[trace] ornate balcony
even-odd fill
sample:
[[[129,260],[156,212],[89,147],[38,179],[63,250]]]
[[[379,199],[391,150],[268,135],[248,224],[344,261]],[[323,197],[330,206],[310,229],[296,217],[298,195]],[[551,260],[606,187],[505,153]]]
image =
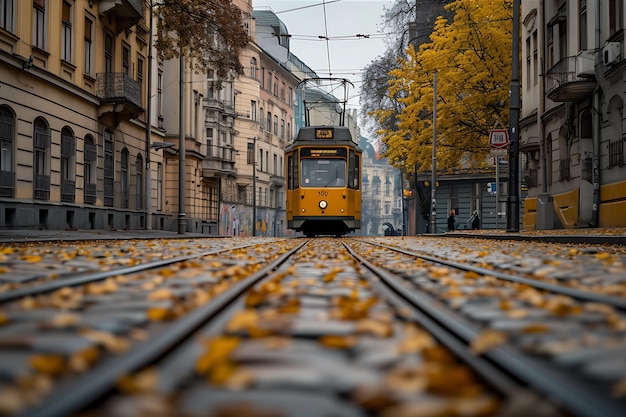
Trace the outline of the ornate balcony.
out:
[[[547,97],[553,101],[558,102],[575,102],[589,97],[593,92],[596,87],[597,83],[593,74],[593,70],[594,58],[587,53],[582,53],[577,56],[567,57],[562,59],[549,69],[545,77],[545,87]],[[589,67],[591,64],[591,71]]]
[[[234,150],[232,147],[214,146],[207,146],[207,155],[202,162],[202,176],[206,178],[215,177],[220,177],[235,176],[235,171]]]
[[[135,25],[140,21],[144,14],[141,0],[99,0],[99,10],[102,15],[108,16],[116,21],[118,33]]]
[[[101,100],[101,105],[99,111],[99,116],[109,113],[114,113],[121,118],[126,119],[137,118],[139,114],[145,112],[141,105],[141,85],[125,73],[99,73],[97,76],[97,95]]]

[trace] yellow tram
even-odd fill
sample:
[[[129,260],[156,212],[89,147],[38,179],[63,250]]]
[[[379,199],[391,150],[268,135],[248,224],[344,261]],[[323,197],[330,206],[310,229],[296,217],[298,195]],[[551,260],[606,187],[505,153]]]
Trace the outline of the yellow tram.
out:
[[[361,165],[362,151],[354,141],[348,128],[343,126],[307,126],[301,128],[294,142],[286,148],[287,203],[286,207],[288,228],[302,233],[308,237],[324,235],[341,236],[360,228],[361,218]]]

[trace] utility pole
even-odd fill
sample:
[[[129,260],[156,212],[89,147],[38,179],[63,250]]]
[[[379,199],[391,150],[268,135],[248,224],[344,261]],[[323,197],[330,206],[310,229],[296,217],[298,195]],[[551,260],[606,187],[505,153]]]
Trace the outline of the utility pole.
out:
[[[184,77],[184,60],[183,51],[181,47],[179,61],[180,65],[179,72],[180,72],[179,99],[179,164],[179,191],[178,226],[178,234],[185,234],[186,230],[185,217],[186,217],[185,210],[185,145],[184,118],[184,86],[185,82]]]
[[[510,147],[507,210],[507,232],[519,232],[519,211],[520,207],[519,177],[519,124],[520,102],[519,56],[520,48],[519,43],[520,21],[520,4],[521,0],[513,0],[513,23],[512,46],[512,75],[510,88],[511,92],[510,101]]]
[[[255,135],[253,138],[253,147],[252,158],[253,172],[252,183],[253,199],[252,222],[252,236],[256,236],[256,142],[257,138]]]
[[[145,130],[146,159],[145,170],[145,188],[146,222],[145,226],[146,230],[152,230],[151,181],[151,169],[150,165],[151,157],[151,117],[152,107],[151,103],[152,99],[152,71],[153,65],[152,61],[153,57],[152,53],[153,41],[153,23],[152,14],[153,8],[152,1],[150,0],[148,7],[149,7],[149,26],[148,59],[147,101],[146,105]]]
[[[436,234],[436,161],[436,152],[437,130],[436,126],[437,108],[437,72],[435,69],[434,76],[433,99],[433,133],[432,156],[431,188],[431,233]]]

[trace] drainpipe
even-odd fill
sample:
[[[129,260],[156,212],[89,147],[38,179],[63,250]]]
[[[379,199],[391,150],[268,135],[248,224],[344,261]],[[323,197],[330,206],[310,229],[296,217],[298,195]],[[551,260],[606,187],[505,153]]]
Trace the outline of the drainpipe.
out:
[[[602,90],[600,86],[601,77],[600,68],[601,59],[597,59],[595,69],[597,85],[594,91],[593,106],[595,111],[594,114],[593,146],[592,172],[593,194],[592,216],[591,227],[599,227],[600,180],[600,151],[601,123],[602,119],[601,114],[601,104],[600,95]],[[595,47],[597,51],[601,51],[601,37],[600,0],[591,3],[595,5]]]

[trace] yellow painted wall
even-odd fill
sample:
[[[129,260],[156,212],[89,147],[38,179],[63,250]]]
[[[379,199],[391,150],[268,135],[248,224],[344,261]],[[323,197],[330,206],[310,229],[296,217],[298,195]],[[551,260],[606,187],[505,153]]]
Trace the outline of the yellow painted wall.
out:
[[[605,185],[600,188],[599,223],[598,227],[607,227],[626,226],[626,180],[612,184]]]
[[[523,230],[535,230],[536,226],[536,213],[537,197],[527,197],[524,201],[524,212],[522,222],[522,226]]]
[[[575,228],[578,224],[578,214],[579,190],[576,189],[565,193],[553,195],[553,199],[555,212],[564,228]]]

